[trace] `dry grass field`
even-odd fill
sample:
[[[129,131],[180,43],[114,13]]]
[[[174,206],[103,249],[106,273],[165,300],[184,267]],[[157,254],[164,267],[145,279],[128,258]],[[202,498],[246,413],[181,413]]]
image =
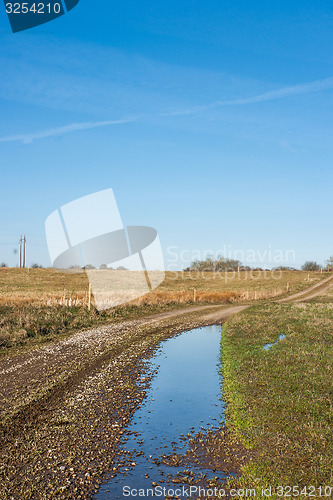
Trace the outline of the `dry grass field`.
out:
[[[284,295],[287,291],[292,292],[300,291],[319,281],[325,277],[327,273],[313,272],[309,273],[301,271],[256,271],[226,272],[167,272],[165,280],[157,289],[134,302],[141,304],[180,302],[224,302],[226,298],[249,300],[262,299]],[[61,272],[54,269],[32,269],[0,268],[0,305],[86,305],[88,300],[88,292],[89,284],[87,276],[84,272]]]
[[[0,268],[0,350],[19,344],[52,340],[55,336],[95,325],[132,317],[142,316],[167,309],[199,303],[227,303],[259,300],[273,298],[303,290],[324,278],[327,274],[318,272],[307,273],[300,271],[275,271],[207,272],[167,272],[164,282],[155,290],[125,305],[104,311],[97,311],[92,297],[92,309],[88,311],[88,298],[89,282],[85,272],[61,272],[54,269],[26,269]]]

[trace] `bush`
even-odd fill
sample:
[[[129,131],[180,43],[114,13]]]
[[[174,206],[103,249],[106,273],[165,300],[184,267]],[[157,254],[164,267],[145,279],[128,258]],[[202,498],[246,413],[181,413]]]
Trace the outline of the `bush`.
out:
[[[279,267],[274,267],[273,270],[280,271],[297,271],[297,269],[293,267],[283,266],[277,266]]]
[[[6,263],[4,262],[3,261],[0,265],[1,268],[7,268],[8,267]]]
[[[241,270],[245,269],[241,262],[237,260],[233,259],[225,258],[222,256],[217,256],[215,259],[212,255],[203,260],[196,260],[192,262],[191,266],[186,269],[186,271],[204,271],[208,272],[211,271],[215,272],[222,271],[231,271],[240,269]]]
[[[313,261],[306,261],[302,267],[302,270],[305,271],[320,271],[321,267],[317,262]]]
[[[333,256],[332,256],[326,261],[327,265],[327,268],[333,268]]]

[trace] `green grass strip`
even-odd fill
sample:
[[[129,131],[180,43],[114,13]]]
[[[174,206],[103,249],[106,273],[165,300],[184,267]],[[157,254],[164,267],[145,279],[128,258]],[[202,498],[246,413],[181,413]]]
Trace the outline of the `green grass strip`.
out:
[[[331,486],[333,491],[333,303],[324,303],[300,304],[262,304],[249,309],[231,319],[223,331],[222,346],[224,397],[227,403],[226,423],[233,436],[255,452],[255,457],[243,470],[242,477],[235,482],[240,487],[257,487],[257,497],[261,497],[261,488],[272,486],[272,492],[278,485],[299,487],[300,498],[310,497],[310,485],[315,487],[313,498],[325,497],[324,492],[321,497],[319,487]],[[265,344],[275,342],[282,334],[287,336],[267,351],[262,349]],[[273,492],[271,498],[289,498],[288,494],[282,497]],[[297,488],[291,494],[292,499],[297,497]]]

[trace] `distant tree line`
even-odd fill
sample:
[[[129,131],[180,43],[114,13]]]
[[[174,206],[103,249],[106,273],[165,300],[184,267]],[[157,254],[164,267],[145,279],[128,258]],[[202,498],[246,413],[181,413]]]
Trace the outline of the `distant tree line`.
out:
[[[333,268],[333,256],[331,256],[326,262],[326,266],[322,266],[316,262],[314,261],[307,261],[303,264],[302,269],[304,271],[320,271],[321,269],[324,270],[332,270]]]
[[[240,260],[227,258],[220,256],[214,257],[210,256],[203,260],[194,260],[184,271],[216,272],[237,271],[249,271],[254,270],[262,271],[266,269],[259,267],[253,267],[242,264]],[[313,271],[333,271],[333,254],[326,262],[326,266],[322,266],[315,261],[307,261],[302,265],[301,270],[310,272]],[[129,270],[123,266],[119,266],[116,268],[108,267],[105,263],[98,267],[89,264],[82,267],[73,265],[69,268],[74,269],[78,269],[91,270],[95,269],[120,270]],[[288,266],[278,266],[273,268],[275,270],[288,271],[297,271],[298,269]],[[44,267],[36,263],[31,263],[31,269],[40,269]],[[6,262],[0,262],[0,268],[7,268],[8,266]]]
[[[38,264],[39,263],[32,263],[30,267],[34,269],[41,268],[43,268],[43,266]],[[1,268],[7,268],[8,266],[6,262],[1,262],[0,267]],[[17,265],[16,267],[18,267]]]
[[[117,268],[113,268],[106,265],[107,264],[102,264],[102,265],[98,267],[89,264],[87,265],[82,267],[75,265],[70,266],[70,269],[77,269],[90,270],[97,269],[118,270],[129,270],[125,267],[123,266],[118,266]],[[44,267],[43,266],[35,262],[31,264],[30,268],[33,269],[41,269]],[[1,262],[0,264],[0,268],[7,268],[8,266],[6,262]]]
[[[187,271],[208,271],[221,272],[237,270],[250,270],[253,269],[249,266],[244,265],[238,260],[234,259],[226,258],[222,256],[218,256],[214,258],[213,256],[209,256],[204,260],[197,260],[193,261],[191,265],[184,270]]]
[[[210,256],[203,260],[195,260],[183,271],[210,272],[243,271],[257,270],[263,271],[264,269],[260,267],[253,267],[242,264],[239,260],[227,258],[220,256],[214,257]],[[325,271],[333,270],[333,255],[326,262],[326,266],[322,266],[314,261],[306,261],[301,268],[304,271],[314,271],[327,270]],[[297,271],[298,269],[288,266],[278,266],[274,268],[274,270],[289,271]]]
[[[71,266],[70,269],[74,269],[93,270],[97,269],[106,270],[128,270],[126,267],[122,266],[118,266],[117,268],[113,268],[108,266],[105,264],[103,264],[98,267],[95,266],[90,264],[88,264],[82,267],[78,266]]]

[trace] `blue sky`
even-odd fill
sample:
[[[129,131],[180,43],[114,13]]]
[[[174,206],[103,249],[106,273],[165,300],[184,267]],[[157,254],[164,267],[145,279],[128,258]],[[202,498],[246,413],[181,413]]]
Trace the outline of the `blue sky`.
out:
[[[127,1],[117,2],[80,0],[78,7],[52,23],[12,35],[4,9],[0,8],[0,152],[1,184],[0,260],[16,266],[18,257],[13,253],[21,233],[26,233],[28,240],[28,261],[50,266],[43,223],[53,210],[74,199],[109,187],[113,187],[124,224],[153,226],[159,231],[167,267],[187,265],[170,255],[186,250],[187,261],[192,255],[226,248],[246,252],[295,251],[295,261],[284,263],[296,266],[313,259],[323,263],[333,253],[332,206],[333,13],[331,2],[314,2],[214,1]]]

